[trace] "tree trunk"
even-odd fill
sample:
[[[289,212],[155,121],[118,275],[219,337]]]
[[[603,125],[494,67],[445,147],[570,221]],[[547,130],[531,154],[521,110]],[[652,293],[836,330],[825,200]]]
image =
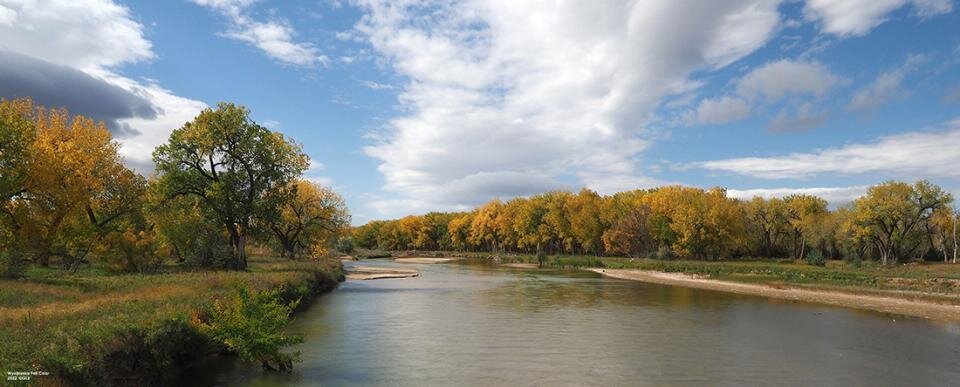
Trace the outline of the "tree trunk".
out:
[[[805,236],[801,235],[801,239],[800,252],[799,259],[802,260],[804,259],[805,249]]]
[[[236,270],[246,270],[247,266],[247,263],[245,247],[246,243],[246,235],[240,234],[238,237],[237,249],[236,262]]]

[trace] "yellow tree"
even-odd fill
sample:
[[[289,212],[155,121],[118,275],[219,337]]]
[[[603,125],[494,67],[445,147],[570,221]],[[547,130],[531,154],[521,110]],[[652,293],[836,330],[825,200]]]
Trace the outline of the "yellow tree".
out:
[[[475,213],[473,212],[468,212],[454,216],[449,222],[447,227],[451,245],[455,248],[462,251],[468,250],[471,248],[470,235],[470,230]]]
[[[824,217],[827,213],[827,202],[823,199],[816,196],[801,194],[787,196],[784,200],[788,215],[788,222],[793,232],[794,246],[793,251],[795,259],[803,259],[804,257],[808,236],[824,219]]]
[[[596,192],[586,189],[582,189],[579,193],[566,202],[565,208],[570,226],[570,230],[576,241],[584,252],[590,252],[599,255],[603,246],[602,237],[605,227],[601,220],[601,204],[602,200]]]
[[[30,146],[30,167],[23,199],[18,201],[13,209],[18,216],[21,236],[31,247],[35,261],[42,266],[48,265],[50,257],[59,257],[66,263],[77,264],[94,249],[95,239],[108,225],[133,208],[135,197],[139,195],[143,186],[142,179],[124,167],[117,152],[117,145],[112,139],[104,124],[81,116],[70,117],[65,109],[47,111],[37,108],[36,121],[37,134]]]
[[[489,251],[495,254],[499,252],[501,239],[498,232],[497,219],[503,207],[503,203],[499,200],[495,199],[477,209],[475,215],[472,220],[470,228],[469,240],[472,244],[480,246],[486,246]]]
[[[941,188],[926,181],[921,180],[912,185],[906,183],[891,181],[870,187],[865,195],[854,202],[854,213],[847,228],[852,228],[855,235],[868,241],[879,252],[882,264],[895,263],[900,259],[913,255],[924,242],[925,238],[923,232],[926,224],[935,211],[949,204],[952,200],[951,194],[944,192]]]
[[[331,239],[344,233],[350,222],[350,216],[345,202],[340,195],[328,187],[324,187],[303,179],[296,179],[283,190],[285,198],[280,199],[279,210],[271,216],[267,215],[268,228],[280,246],[282,256],[296,259],[301,252],[320,252]]]
[[[548,211],[547,204],[547,198],[543,195],[535,195],[528,200],[522,201],[513,220],[513,229],[517,236],[517,243],[519,248],[528,250],[532,248],[539,255],[543,247],[549,244],[552,238],[550,227],[546,220],[546,216]]]

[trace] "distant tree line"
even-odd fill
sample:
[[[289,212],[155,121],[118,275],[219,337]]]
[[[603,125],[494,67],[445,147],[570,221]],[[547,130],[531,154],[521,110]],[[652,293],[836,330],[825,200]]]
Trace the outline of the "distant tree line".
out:
[[[71,270],[98,260],[115,270],[145,272],[156,270],[167,257],[185,265],[246,269],[246,247],[251,242],[274,247],[280,254],[293,258],[319,253],[348,228],[350,217],[344,202],[336,192],[301,178],[310,161],[297,143],[250,120],[247,108],[225,103],[201,112],[194,120],[173,131],[167,143],[154,150],[156,174],[147,179],[124,166],[117,145],[103,123],[78,115],[72,116],[64,109],[47,109],[34,105],[30,99],[0,100],[0,273],[14,276],[30,264],[42,267],[56,265]]]
[[[853,259],[875,259],[887,265],[905,260],[938,259],[957,262],[958,214],[951,208],[952,196],[937,186],[922,180],[912,184],[890,181],[870,187],[865,195],[842,207],[830,211],[826,200],[815,196],[799,194],[780,198],[741,200],[728,197],[724,188],[703,189],[680,186],[667,186],[646,190],[635,190],[603,196],[585,188],[579,192],[557,191],[503,201],[493,200],[469,212],[446,213],[436,212],[384,221],[375,221],[353,229],[353,241],[358,247],[391,250],[428,250],[607,255],[641,257],[712,259],[759,257],[804,259],[811,256]]]

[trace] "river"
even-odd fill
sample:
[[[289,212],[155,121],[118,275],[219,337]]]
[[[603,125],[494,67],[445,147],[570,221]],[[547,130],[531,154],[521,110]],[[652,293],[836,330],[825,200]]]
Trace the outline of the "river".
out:
[[[346,282],[330,294],[320,297],[291,323],[289,331],[303,335],[305,342],[297,347],[303,360],[290,375],[263,374],[258,367],[233,361],[217,367],[203,384],[268,386],[281,385],[653,385],[937,385],[960,385],[960,328],[955,324],[941,324],[914,318],[819,305],[605,278],[591,272],[513,269],[478,264],[402,264],[375,259],[362,265],[399,266],[421,270],[420,278]]]

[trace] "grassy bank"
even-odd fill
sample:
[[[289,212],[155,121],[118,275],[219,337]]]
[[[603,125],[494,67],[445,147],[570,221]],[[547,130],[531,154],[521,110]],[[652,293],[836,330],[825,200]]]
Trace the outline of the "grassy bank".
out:
[[[198,270],[194,271],[171,267],[161,274],[111,274],[98,267],[86,268],[72,275],[53,269],[30,268],[23,280],[0,280],[0,348],[0,369],[4,371],[50,371],[50,376],[41,378],[44,384],[56,384],[61,381],[76,385],[92,385],[169,383],[203,357],[219,352],[220,348],[198,330],[194,321],[208,312],[214,300],[225,295],[234,283],[243,282],[255,289],[283,287],[282,298],[291,300],[302,297],[304,306],[316,294],[332,289],[343,276],[339,261],[292,261],[260,256],[251,258],[249,270],[245,272]]]

